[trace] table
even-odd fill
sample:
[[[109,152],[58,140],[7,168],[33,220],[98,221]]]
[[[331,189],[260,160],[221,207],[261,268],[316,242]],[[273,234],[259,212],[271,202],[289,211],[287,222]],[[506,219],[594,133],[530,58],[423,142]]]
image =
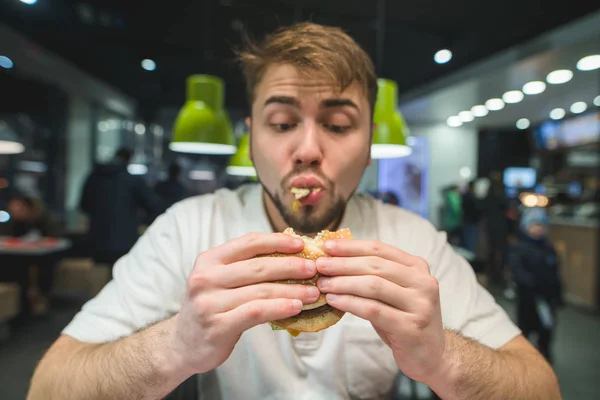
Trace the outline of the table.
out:
[[[33,241],[29,241],[8,237],[0,237],[0,280],[18,283],[21,287],[21,317],[35,312],[35,306],[44,299],[40,284],[40,274],[52,275],[53,267],[58,259],[72,244],[70,240],[63,238],[43,238]]]

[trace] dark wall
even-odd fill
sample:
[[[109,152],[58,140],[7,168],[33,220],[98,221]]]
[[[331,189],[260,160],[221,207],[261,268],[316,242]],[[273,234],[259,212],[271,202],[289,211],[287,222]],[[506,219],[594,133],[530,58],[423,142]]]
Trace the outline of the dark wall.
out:
[[[478,176],[483,177],[489,176],[491,171],[501,171],[508,167],[528,167],[533,151],[529,130],[506,129],[487,129],[479,131],[478,156]]]

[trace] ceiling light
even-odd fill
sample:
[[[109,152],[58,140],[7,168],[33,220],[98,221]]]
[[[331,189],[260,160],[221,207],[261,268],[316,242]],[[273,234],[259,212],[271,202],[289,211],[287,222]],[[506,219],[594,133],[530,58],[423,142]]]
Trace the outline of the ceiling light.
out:
[[[448,126],[453,127],[459,127],[463,124],[459,117],[457,116],[452,116],[448,118],[447,121]]]
[[[450,61],[452,57],[452,53],[450,50],[446,49],[442,49],[435,53],[434,57],[434,61],[439,64],[444,64]]]
[[[552,110],[549,115],[551,119],[556,120],[562,119],[565,115],[566,113],[564,109],[560,108],[556,108]]]
[[[587,110],[587,105],[585,102],[581,101],[580,102],[576,102],[571,105],[570,110],[572,113],[577,114],[583,113],[583,112]]]
[[[37,0],[19,0],[23,3],[29,5],[33,5],[37,3]]]
[[[523,100],[524,96],[523,92],[519,90],[510,90],[512,91],[508,91],[503,95],[502,99],[503,99],[505,103],[517,103]]]
[[[472,112],[470,111],[463,111],[459,113],[458,116],[462,122],[470,122],[474,120],[474,116]]]
[[[0,211],[0,223],[6,223],[10,221],[10,215],[7,211],[1,210]]]
[[[600,95],[594,98],[593,103],[595,106],[599,106],[600,108]]]
[[[216,176],[214,171],[206,170],[191,170],[188,175],[190,179],[195,180],[214,180]]]
[[[573,76],[573,72],[569,70],[565,69],[561,69],[563,70],[557,70],[552,72],[547,75],[546,80],[548,83],[553,84],[560,84],[565,83],[571,80]]]
[[[516,123],[516,127],[521,130],[523,130],[529,128],[530,124],[530,121],[526,118],[520,118]]]
[[[139,123],[137,124],[136,124],[134,129],[137,134],[139,135],[143,135],[145,133],[146,129],[144,125]]]
[[[130,175],[144,175],[148,172],[148,168],[146,165],[142,164],[132,163],[127,166],[127,169]]]
[[[545,91],[546,87],[545,83],[541,81],[532,81],[525,84],[522,89],[523,93],[524,93],[528,95],[534,95],[539,94]]]
[[[467,179],[471,177],[472,176],[472,172],[470,168],[466,166],[465,166],[460,169],[459,173],[462,178]]]
[[[8,57],[6,56],[0,56],[0,67],[7,69],[11,69],[14,65],[13,61]]]
[[[598,55],[592,55],[584,57],[578,61],[577,65],[577,69],[581,71],[587,71],[594,70],[600,68],[600,54],[596,54]]]
[[[154,71],[156,68],[156,62],[150,59],[143,59],[141,63],[142,68],[147,71]]]
[[[477,105],[473,107],[472,106],[471,111],[475,117],[483,117],[487,115],[488,115],[489,112],[486,106],[482,105]]]
[[[486,101],[485,105],[489,111],[495,111],[503,109],[505,104],[503,100],[499,98],[493,98]]]

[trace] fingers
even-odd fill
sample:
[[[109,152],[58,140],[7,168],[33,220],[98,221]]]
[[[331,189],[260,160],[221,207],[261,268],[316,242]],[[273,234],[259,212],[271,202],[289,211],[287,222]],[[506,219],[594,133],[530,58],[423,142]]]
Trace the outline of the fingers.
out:
[[[331,240],[326,242],[324,246],[327,254],[336,257],[348,257],[375,256],[402,264],[411,267],[428,268],[426,261],[421,258],[405,252],[393,246],[376,241],[346,240]]]
[[[298,299],[304,304],[310,304],[316,302],[320,295],[318,287],[298,284],[289,284],[263,283],[229,290],[219,291],[219,296],[210,296],[214,304],[202,304],[203,300],[199,301],[201,307],[206,308],[210,308],[210,313],[219,313],[226,312],[250,302],[257,300],[280,299]]]
[[[379,276],[369,275],[371,276],[351,276],[323,277],[318,280],[318,287],[321,292],[325,293],[354,295],[363,298],[377,300],[394,308],[408,312],[413,312],[417,310],[417,303],[412,289],[403,288]]]
[[[286,234],[276,233],[258,233],[254,232],[227,242],[206,252],[205,256],[221,264],[229,264],[234,262],[248,259],[259,255],[277,253],[295,253],[301,251],[304,247],[304,242],[300,239]]]
[[[388,305],[382,303],[376,300],[364,298],[347,294],[327,294],[326,299],[328,304],[342,311],[350,313],[360,318],[370,321],[374,326],[386,329],[393,327],[397,328],[402,318],[409,314],[401,310],[395,309]]]
[[[314,277],[317,271],[315,262],[297,257],[261,257],[247,260],[246,260],[223,266],[216,267],[210,270],[198,271],[197,274],[204,275],[206,279],[211,281],[207,283],[212,287],[235,288],[265,282],[270,282],[279,280],[298,279],[308,279]]]
[[[415,287],[418,283],[418,275],[414,269],[383,258],[372,256],[360,256],[358,257],[325,257],[319,258],[316,262],[318,272],[323,275],[330,276],[349,276],[372,275],[379,276],[403,287]]]
[[[302,308],[302,302],[297,299],[262,299],[253,301],[244,304],[228,312],[219,315],[218,321],[228,327],[231,332],[240,333],[261,324],[290,317],[299,314]]]

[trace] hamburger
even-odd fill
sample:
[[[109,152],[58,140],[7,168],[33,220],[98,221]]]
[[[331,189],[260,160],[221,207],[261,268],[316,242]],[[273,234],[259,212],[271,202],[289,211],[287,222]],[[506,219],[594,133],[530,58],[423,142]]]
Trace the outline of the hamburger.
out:
[[[271,322],[271,327],[276,330],[286,330],[295,337],[301,332],[317,332],[327,328],[335,324],[342,318],[345,313],[327,304],[325,299],[325,295],[321,294],[317,301],[311,304],[305,304],[299,314],[288,318]],[[291,228],[288,228],[282,233],[301,238],[305,244],[304,248],[300,253],[290,254],[276,253],[267,255],[273,257],[299,257],[316,261],[319,258],[328,256],[323,250],[323,245],[327,240],[338,239],[352,239],[352,235],[349,229],[343,229],[336,231],[323,230],[313,238],[305,236],[299,235]],[[317,273],[314,277],[304,280],[292,280],[278,281],[278,283],[311,285],[315,286],[320,275]]]

